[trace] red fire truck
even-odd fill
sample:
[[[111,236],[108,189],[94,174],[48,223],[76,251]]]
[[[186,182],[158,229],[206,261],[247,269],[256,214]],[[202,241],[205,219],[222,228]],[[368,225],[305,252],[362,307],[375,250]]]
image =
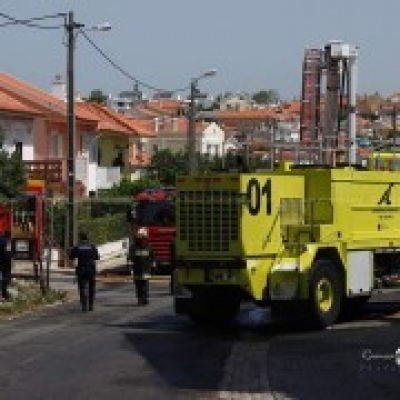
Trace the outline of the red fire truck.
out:
[[[162,188],[153,188],[145,189],[134,197],[133,217],[132,221],[135,225],[135,229],[143,227],[147,229],[148,235],[148,239],[155,252],[157,266],[155,272],[169,272],[171,265],[171,246],[174,239],[176,231],[175,222],[175,189],[171,187],[164,187]]]
[[[13,250],[15,259],[26,260],[39,261],[41,254],[43,229],[44,207],[44,182],[39,180],[28,180],[23,196],[12,200],[0,206],[0,232],[3,233],[7,230],[11,232]]]

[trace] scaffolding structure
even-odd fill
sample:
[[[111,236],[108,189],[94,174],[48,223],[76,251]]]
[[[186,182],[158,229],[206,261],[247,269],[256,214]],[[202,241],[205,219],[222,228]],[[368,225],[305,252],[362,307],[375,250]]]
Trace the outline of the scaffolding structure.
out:
[[[340,163],[356,164],[356,72],[357,50],[354,46],[337,41],[331,41],[322,49],[306,49],[303,62],[301,110],[300,121],[300,138],[298,143],[278,143],[272,134],[272,147],[271,152],[273,161],[278,160],[283,149],[290,149],[294,154],[294,159],[297,163],[310,164],[319,164],[335,166]]]

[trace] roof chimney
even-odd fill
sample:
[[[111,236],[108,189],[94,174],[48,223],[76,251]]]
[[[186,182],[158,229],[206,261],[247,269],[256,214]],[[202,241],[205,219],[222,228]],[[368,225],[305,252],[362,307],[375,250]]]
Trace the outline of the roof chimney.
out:
[[[65,81],[60,74],[57,74],[54,79],[51,85],[51,94],[56,97],[64,101],[68,100],[67,99],[66,83]]]

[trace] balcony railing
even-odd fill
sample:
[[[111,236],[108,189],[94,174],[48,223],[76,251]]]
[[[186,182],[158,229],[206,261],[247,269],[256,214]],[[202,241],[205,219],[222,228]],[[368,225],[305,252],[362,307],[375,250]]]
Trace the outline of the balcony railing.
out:
[[[62,182],[62,160],[42,160],[40,161],[25,161],[24,166],[25,172],[27,179],[32,179],[43,180],[48,183],[53,182]]]
[[[27,179],[42,180],[47,184],[52,184],[48,187],[56,188],[54,190],[61,193],[66,193],[66,187],[67,183],[65,178],[66,174],[66,160],[57,160],[25,161],[24,166],[26,177]],[[97,167],[95,175],[96,189],[108,189],[121,180],[121,172],[119,167]],[[88,177],[87,174],[87,164],[80,162],[83,160],[76,159],[76,181],[85,184],[86,186]]]

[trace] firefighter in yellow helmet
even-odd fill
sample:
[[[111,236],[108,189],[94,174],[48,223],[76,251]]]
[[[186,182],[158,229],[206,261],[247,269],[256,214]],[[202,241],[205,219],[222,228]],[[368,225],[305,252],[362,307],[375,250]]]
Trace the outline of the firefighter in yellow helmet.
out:
[[[148,241],[148,231],[144,228],[139,228],[136,233],[133,242],[129,248],[128,259],[131,263],[130,267],[132,273],[135,286],[138,305],[145,305],[149,303],[149,279],[151,275],[151,271],[155,261],[154,252]]]

